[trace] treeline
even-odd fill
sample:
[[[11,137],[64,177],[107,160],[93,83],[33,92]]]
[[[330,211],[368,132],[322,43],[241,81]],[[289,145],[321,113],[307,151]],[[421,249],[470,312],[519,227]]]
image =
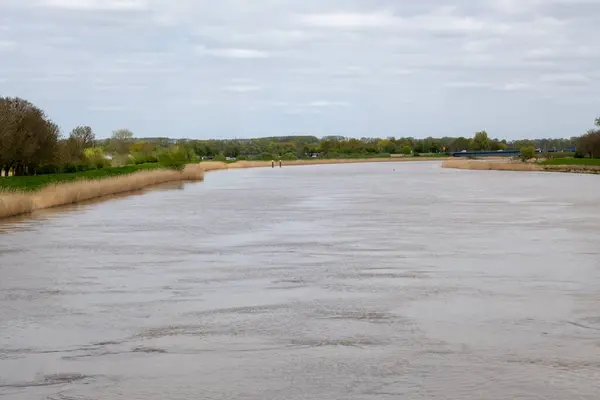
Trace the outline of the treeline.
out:
[[[275,159],[294,159],[311,157],[330,158],[374,157],[398,154],[417,156],[423,154],[435,154],[464,151],[522,149],[531,148],[544,152],[576,151],[579,157],[600,157],[600,129],[592,130],[582,136],[569,139],[544,139],[509,141],[490,137],[486,131],[477,132],[471,137],[449,137],[416,139],[412,137],[366,138],[357,139],[338,136],[328,136],[321,138],[314,136],[294,136],[223,140],[198,140],[165,138],[135,138],[133,132],[127,129],[115,130],[109,139],[96,139],[94,131],[88,126],[76,126],[66,137],[62,136],[59,127],[41,110],[28,101],[18,98],[0,98],[0,174],[27,175],[80,171],[132,164],[157,163],[172,168],[180,168],[187,163],[207,159],[225,160],[230,159],[270,160]],[[600,118],[595,124],[600,128]]]
[[[316,155],[327,158],[370,156],[397,154],[410,155],[447,153],[451,152],[487,150],[494,151],[512,149],[520,150],[525,147],[533,147],[543,152],[575,151],[578,138],[568,139],[543,139],[510,141],[489,138],[487,132],[482,131],[469,138],[464,137],[454,138],[450,137],[417,139],[412,137],[394,138],[349,138],[338,136],[329,136],[321,138],[313,136],[296,136],[247,139],[215,140],[200,140],[157,138],[145,138],[140,141],[160,147],[169,144],[178,144],[192,149],[199,157],[214,158],[220,157],[258,159],[270,160],[274,158],[292,159],[310,157]]]
[[[76,172],[115,166],[153,162],[171,168],[182,168],[187,162],[199,161],[194,152],[182,146],[172,145],[158,147],[141,143],[137,143],[132,132],[126,129],[121,129],[114,132],[109,140],[97,141],[91,126],[79,126],[74,128],[67,137],[63,137],[59,128],[42,110],[22,98],[0,98],[0,176],[7,176],[11,174],[17,176],[47,174],[65,172]]]

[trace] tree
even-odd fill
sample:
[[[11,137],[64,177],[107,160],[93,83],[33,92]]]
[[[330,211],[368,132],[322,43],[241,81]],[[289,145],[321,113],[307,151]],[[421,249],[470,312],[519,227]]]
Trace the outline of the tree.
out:
[[[95,135],[91,127],[87,126],[78,126],[72,130],[70,134],[69,138],[78,142],[82,149],[86,149],[94,146]]]
[[[402,154],[406,155],[410,155],[411,154],[411,150],[410,146],[406,145],[404,146],[403,146],[401,150]]]
[[[41,165],[55,161],[56,153],[60,131],[57,125],[49,119],[43,111],[26,100],[19,98],[7,98],[0,98],[0,169],[7,176],[11,169],[15,175],[35,174],[36,169]]]
[[[471,140],[467,138],[463,137],[458,137],[450,142],[449,147],[448,145],[448,150],[452,152],[458,152],[469,149],[471,142]]]
[[[473,146],[475,150],[480,151],[489,150],[490,146],[490,141],[487,133],[485,130],[476,133],[473,139]]]
[[[587,156],[591,158],[600,157],[600,129],[595,130],[590,130],[584,135],[580,137],[577,141],[577,152],[584,156]]]
[[[600,127],[600,117],[595,119],[595,125],[599,127]]]
[[[133,132],[127,129],[119,129],[112,133],[109,146],[110,150],[118,154],[128,154],[131,143],[134,136]]]
[[[522,161],[526,161],[535,157],[535,148],[530,146],[529,147],[525,147],[521,148],[520,155],[520,157]]]

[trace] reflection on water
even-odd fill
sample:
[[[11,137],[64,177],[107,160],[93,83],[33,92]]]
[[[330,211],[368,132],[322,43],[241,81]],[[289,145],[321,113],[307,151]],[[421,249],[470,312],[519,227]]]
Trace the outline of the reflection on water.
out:
[[[37,214],[32,218],[4,223],[0,235],[0,395],[12,399],[426,399],[596,399],[600,390],[600,187],[596,177],[541,173],[442,170],[437,163],[317,166],[210,173],[205,183],[177,186],[180,190],[149,190],[142,196],[129,196]]]

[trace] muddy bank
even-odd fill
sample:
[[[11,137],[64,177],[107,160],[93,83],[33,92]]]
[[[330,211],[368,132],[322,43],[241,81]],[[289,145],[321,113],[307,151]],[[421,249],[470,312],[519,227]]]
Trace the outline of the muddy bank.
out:
[[[203,179],[205,170],[198,165],[189,165],[183,171],[159,170],[139,172],[129,175],[96,180],[83,180],[53,185],[32,193],[6,193],[0,194],[0,218],[6,218],[30,213],[39,210],[76,203],[121,193],[125,193],[168,182],[187,181],[198,181]]]

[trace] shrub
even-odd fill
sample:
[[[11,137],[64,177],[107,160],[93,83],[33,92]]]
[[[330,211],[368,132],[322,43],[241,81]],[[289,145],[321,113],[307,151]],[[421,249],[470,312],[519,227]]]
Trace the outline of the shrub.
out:
[[[57,165],[53,165],[51,164],[49,165],[43,165],[37,168],[36,171],[36,175],[44,175],[55,174],[60,173],[60,169]]]
[[[62,171],[64,173],[73,173],[77,172],[77,165],[69,162],[69,163],[64,164]]]
[[[535,152],[535,148],[531,146],[529,146],[521,148],[520,153],[520,157],[522,161],[526,161],[535,157],[536,153]]]
[[[191,162],[189,152],[182,148],[176,147],[166,151],[164,151],[158,155],[158,162],[161,167],[172,169],[181,170],[184,168],[187,163]]]
[[[278,158],[273,155],[274,154],[266,153],[261,153],[259,157],[260,160],[266,161],[270,161],[276,159],[274,158]]]
[[[280,157],[282,161],[283,160],[287,160],[289,161],[293,160],[297,160],[298,159],[296,155],[293,153],[286,153]]]

